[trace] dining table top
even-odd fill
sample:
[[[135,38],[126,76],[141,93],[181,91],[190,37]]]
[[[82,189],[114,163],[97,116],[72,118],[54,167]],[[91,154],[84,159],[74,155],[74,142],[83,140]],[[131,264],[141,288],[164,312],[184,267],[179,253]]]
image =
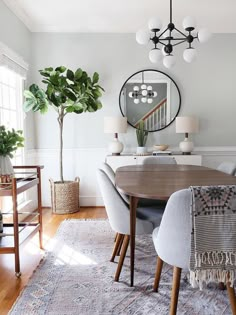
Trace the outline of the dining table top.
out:
[[[120,167],[116,170],[116,175],[115,182],[117,187],[124,193],[134,197],[156,199],[168,200],[171,195],[175,192],[182,189],[188,188],[191,186],[203,186],[226,185],[236,185],[236,176],[229,175],[220,171],[203,166],[189,165],[176,165],[178,164],[171,165],[163,164],[157,165],[152,164],[150,165],[132,165]]]

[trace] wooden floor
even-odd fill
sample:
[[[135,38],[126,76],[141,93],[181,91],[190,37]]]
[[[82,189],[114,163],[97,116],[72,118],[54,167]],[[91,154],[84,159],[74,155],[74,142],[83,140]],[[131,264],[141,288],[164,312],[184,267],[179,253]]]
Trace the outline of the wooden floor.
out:
[[[39,250],[38,234],[36,236],[26,243],[26,245],[20,247],[21,267],[22,276],[19,279],[15,277],[14,268],[14,255],[10,254],[4,254],[0,255],[0,315],[4,315],[8,313],[21,291],[28,281],[33,272],[36,268],[43,256],[44,252]],[[44,234],[43,232],[44,246],[52,238],[61,222],[66,219],[70,219],[74,218],[79,219],[90,218],[94,219],[101,218],[106,218],[105,208],[81,208],[80,211],[74,214],[62,215],[53,215],[50,209],[43,209],[43,222]]]

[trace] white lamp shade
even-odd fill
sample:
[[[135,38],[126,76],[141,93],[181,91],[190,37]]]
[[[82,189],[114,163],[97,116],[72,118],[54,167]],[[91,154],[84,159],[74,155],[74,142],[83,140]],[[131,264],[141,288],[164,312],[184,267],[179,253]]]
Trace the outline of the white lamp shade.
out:
[[[184,50],[183,55],[184,60],[189,63],[193,62],[196,59],[197,53],[196,49],[192,48],[188,48]]]
[[[150,84],[147,88],[148,91],[152,91],[152,89],[153,89],[151,85]]]
[[[149,53],[149,59],[152,63],[156,63],[160,61],[161,61],[163,56],[162,55],[161,50],[157,49],[153,48],[155,49],[152,49]]]
[[[190,16],[186,16],[183,21],[183,25],[182,23],[184,29],[186,30],[187,28],[192,27],[190,28],[194,28],[196,27],[196,23],[194,18]]]
[[[139,87],[138,86],[134,86],[133,89],[135,91],[139,91]]]
[[[141,103],[140,102],[140,101],[137,97],[135,100],[134,98],[134,103],[137,104]]]
[[[175,56],[171,55],[168,55],[164,57],[163,62],[164,66],[169,69],[170,68],[171,68],[175,65],[176,61],[176,60]]]
[[[147,89],[147,88],[146,84],[142,84],[141,87],[141,89]]]
[[[147,101],[147,99],[148,98],[145,97],[141,98],[141,101],[144,103],[148,102]]]
[[[150,34],[148,30],[142,29],[136,32],[136,40],[139,44],[143,45],[147,45],[150,39]]]
[[[127,117],[104,117],[104,133],[126,133],[127,129]]]
[[[148,98],[147,100],[148,104],[152,104],[153,103],[153,99],[152,98]]]
[[[156,29],[160,30],[162,28],[162,24],[161,20],[157,17],[155,17],[151,18],[148,22],[148,26],[150,30]]]
[[[158,94],[155,90],[153,93],[153,97],[157,97]]]
[[[208,29],[204,28],[202,29],[200,29],[198,33],[198,38],[200,42],[201,43],[205,43],[210,39],[212,35],[210,31]]]
[[[147,96],[148,92],[147,90],[143,90],[141,94],[143,95],[141,96]]]
[[[197,118],[195,117],[177,117],[176,120],[176,133],[197,133],[199,129],[199,123]]]

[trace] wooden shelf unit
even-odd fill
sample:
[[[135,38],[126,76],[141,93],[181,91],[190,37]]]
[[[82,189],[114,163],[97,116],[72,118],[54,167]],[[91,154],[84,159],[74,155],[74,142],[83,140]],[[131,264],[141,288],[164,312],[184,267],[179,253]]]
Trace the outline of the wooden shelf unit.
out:
[[[41,170],[44,166],[30,165],[28,166],[13,166],[15,173],[11,183],[3,184],[0,185],[0,197],[11,196],[12,198],[12,213],[2,213],[3,216],[11,214],[13,219],[13,223],[4,223],[3,228],[3,233],[0,233],[0,254],[15,254],[15,273],[18,278],[21,274],[20,267],[19,246],[36,233],[39,232],[39,238],[40,248],[43,249],[42,238],[43,229],[42,224],[42,210],[41,187]],[[18,212],[17,196],[35,186],[37,186],[37,209],[32,212]],[[27,216],[24,222],[19,222],[19,214],[23,214]]]

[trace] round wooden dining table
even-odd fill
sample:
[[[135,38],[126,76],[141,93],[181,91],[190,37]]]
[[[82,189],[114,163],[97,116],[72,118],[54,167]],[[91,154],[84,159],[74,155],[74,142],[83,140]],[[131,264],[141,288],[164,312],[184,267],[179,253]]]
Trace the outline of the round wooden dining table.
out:
[[[217,170],[201,166],[187,165],[168,165],[163,164],[159,165],[140,165],[124,166],[117,169],[116,172],[115,182],[117,187],[124,193],[130,196],[130,285],[134,286],[134,272],[135,250],[136,210],[139,198],[167,200],[176,191],[187,188],[191,186],[204,186],[227,185],[236,185],[236,177],[224,173]]]

